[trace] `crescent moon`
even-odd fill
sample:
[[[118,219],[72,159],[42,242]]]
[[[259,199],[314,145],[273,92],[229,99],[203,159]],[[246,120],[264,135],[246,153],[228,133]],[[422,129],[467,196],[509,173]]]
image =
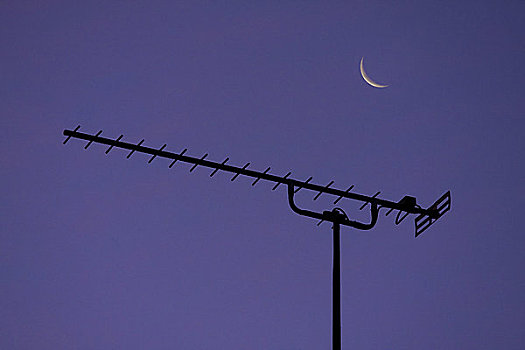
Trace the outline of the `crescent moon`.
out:
[[[360,71],[363,78],[368,84],[374,87],[379,88],[385,88],[389,86],[390,85],[382,85],[375,82],[367,75],[364,69],[363,64],[364,57],[362,57],[360,64]]]

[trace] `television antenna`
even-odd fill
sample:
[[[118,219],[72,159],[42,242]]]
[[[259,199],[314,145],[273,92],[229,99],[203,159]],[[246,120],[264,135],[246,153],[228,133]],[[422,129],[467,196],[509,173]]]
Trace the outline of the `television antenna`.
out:
[[[274,175],[270,173],[270,166],[262,172],[248,169],[250,162],[241,167],[227,164],[229,157],[220,163],[206,160],[207,154],[197,158],[186,155],[187,149],[177,154],[165,151],[166,143],[158,149],[143,146],[144,138],[136,144],[121,141],[123,134],[116,139],[101,137],[102,130],[95,135],[79,132],[80,125],[73,130],[64,129],[63,134],[66,138],[63,143],[64,145],[72,138],[88,141],[84,148],[86,149],[93,143],[108,145],[107,155],[114,147],[129,150],[128,159],[136,152],[152,155],[148,162],[149,164],[158,157],[172,160],[168,168],[172,168],[177,161],[193,164],[190,170],[191,173],[196,167],[201,166],[212,169],[211,178],[220,170],[234,174],[230,181],[234,181],[240,174],[255,179],[252,183],[254,187],[261,179],[274,183],[272,191],[282,184],[287,187],[288,201],[290,207],[295,213],[319,220],[318,227],[323,221],[332,222],[333,238],[332,291],[332,350],[341,350],[340,277],[340,225],[347,226],[362,230],[368,230],[373,228],[377,222],[380,209],[387,208],[386,217],[394,210],[398,210],[395,222],[397,226],[410,214],[415,214],[415,237],[419,236],[448,211],[451,205],[451,196],[449,191],[444,194],[428,208],[423,208],[418,205],[415,197],[405,196],[400,201],[395,202],[379,198],[380,191],[371,196],[359,194],[352,191],[354,184],[345,190],[332,188],[333,181],[325,185],[311,184],[312,176],[303,181],[290,178],[291,172],[283,176]],[[338,208],[321,212],[316,212],[300,208],[295,204],[294,195],[302,189],[318,192],[312,200],[317,200],[323,193],[335,196],[334,205],[344,198],[362,202],[361,211],[369,205],[371,218],[369,223],[350,220],[344,211]]]

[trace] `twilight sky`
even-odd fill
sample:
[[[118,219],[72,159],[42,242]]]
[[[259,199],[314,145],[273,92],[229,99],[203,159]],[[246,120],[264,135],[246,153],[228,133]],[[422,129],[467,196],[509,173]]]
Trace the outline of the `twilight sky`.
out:
[[[450,189],[453,209],[415,240],[413,215],[396,227],[393,215],[381,217],[372,232],[342,228],[342,349],[525,349],[525,236],[521,218],[525,209],[524,160],[525,3],[521,1],[186,1],[1,1],[0,6],[1,209],[0,232],[0,349],[330,349],[331,339],[331,227],[297,215],[288,208],[284,186],[272,193],[272,184],[239,177],[233,184],[228,174],[219,173],[210,180],[209,170],[181,164],[168,169],[169,162],[137,154],[128,160],[121,149],[104,155],[105,146],[93,145],[86,151],[77,139],[62,146],[62,131],[81,125],[80,131],[111,137],[158,147],[167,142],[170,152],[189,148],[187,154],[242,165],[251,161],[251,168],[306,179],[313,175],[313,182],[344,189],[355,183],[354,191],[396,201],[410,194],[425,208]],[[325,195],[313,203],[314,192],[300,191],[298,198],[301,207],[318,210],[331,209],[334,198]],[[368,220],[358,202],[340,201],[350,219]],[[366,72],[379,83],[391,84],[384,90],[367,85],[359,74],[359,61],[364,55]]]

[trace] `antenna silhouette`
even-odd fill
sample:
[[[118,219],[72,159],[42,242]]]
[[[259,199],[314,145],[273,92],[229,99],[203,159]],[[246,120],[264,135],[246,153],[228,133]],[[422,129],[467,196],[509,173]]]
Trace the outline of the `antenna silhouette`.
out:
[[[149,164],[158,157],[172,160],[168,168],[172,168],[177,161],[193,164],[190,170],[191,173],[196,167],[201,166],[213,169],[209,177],[213,177],[219,170],[234,174],[230,181],[235,181],[239,175],[255,178],[251,185],[255,186],[261,179],[267,181],[275,183],[272,191],[282,184],[287,186],[288,201],[291,209],[298,214],[319,220],[318,226],[325,221],[333,223],[333,255],[332,334],[332,349],[337,350],[341,348],[340,284],[340,224],[362,230],[368,230],[374,227],[378,219],[379,209],[387,208],[386,217],[394,210],[398,211],[395,221],[396,225],[400,224],[409,214],[418,214],[415,218],[415,237],[419,236],[448,211],[450,210],[451,200],[450,191],[446,192],[434,203],[426,209],[419,206],[415,197],[407,196],[396,202],[378,198],[380,191],[371,196],[351,192],[353,185],[344,190],[332,188],[333,181],[325,185],[311,184],[312,177],[302,181],[290,178],[291,172],[283,176],[274,175],[270,173],[270,166],[262,172],[248,169],[250,162],[241,167],[227,164],[229,157],[220,163],[206,160],[207,153],[201,157],[197,158],[186,155],[187,148],[178,153],[174,153],[163,150],[167,147],[166,143],[158,149],[142,146],[144,139],[136,144],[121,141],[123,134],[116,139],[101,137],[102,130],[94,135],[79,132],[80,125],[73,130],[64,129],[63,133],[67,138],[63,141],[64,145],[72,138],[88,141],[85,150],[93,143],[108,145],[107,154],[115,147],[131,151],[127,154],[128,159],[136,152],[152,155],[148,162]],[[363,202],[360,211],[370,205],[370,222],[366,223],[350,220],[344,211],[339,208],[335,208],[330,211],[316,212],[300,208],[295,204],[294,195],[302,189],[318,192],[313,198],[314,202],[323,194],[332,195],[338,197],[333,201],[334,206],[343,198]]]

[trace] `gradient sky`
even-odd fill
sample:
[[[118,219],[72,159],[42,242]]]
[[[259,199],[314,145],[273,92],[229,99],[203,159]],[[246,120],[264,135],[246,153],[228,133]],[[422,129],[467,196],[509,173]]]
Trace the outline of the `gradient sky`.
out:
[[[396,227],[393,216],[382,217],[371,232],[342,228],[342,349],[525,349],[525,239],[522,218],[524,208],[525,6],[524,1],[186,1],[1,1],[0,6],[0,78],[2,199],[0,227],[0,349],[329,349],[331,344],[331,226],[297,215],[288,208],[284,186],[272,193],[270,184],[239,177],[233,184],[223,172],[210,179],[209,170],[181,164],[168,170],[168,160],[158,159],[147,165],[148,156],[137,154],[127,161],[126,152],[93,145],[86,152],[78,139],[63,145],[62,131],[81,125],[82,131],[137,142],[143,138],[147,146],[176,151],[188,148],[188,155],[219,161],[230,156],[230,163],[262,171],[271,165],[273,174],[292,172],[295,179],[314,177],[313,182],[344,189],[355,183],[354,191],[396,201],[407,195],[416,196],[420,205],[427,207],[449,189],[452,194],[452,210],[415,240],[412,216]],[[301,207],[318,210],[331,209],[333,199],[326,195],[313,203],[313,192],[300,191],[298,201]],[[364,55],[367,74],[390,87],[378,90],[366,84],[359,74],[359,61]],[[360,203],[340,201],[350,218],[367,221],[368,213],[358,210]]]

